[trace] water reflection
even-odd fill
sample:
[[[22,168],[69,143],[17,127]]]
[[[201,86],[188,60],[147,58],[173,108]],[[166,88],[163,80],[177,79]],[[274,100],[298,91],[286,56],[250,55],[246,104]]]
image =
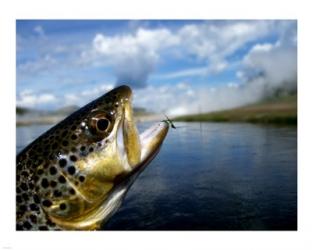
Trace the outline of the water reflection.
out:
[[[21,126],[17,127],[16,132],[16,150],[18,154],[24,147],[25,147],[38,137],[40,135],[49,129],[53,125],[36,125],[32,126]]]
[[[295,127],[279,127],[244,124],[214,123],[177,123],[178,130],[171,130],[158,156],[140,176],[130,190],[121,208],[105,226],[104,229],[113,230],[133,229],[137,230],[146,229],[158,230],[162,229],[189,230],[195,229],[218,230],[268,229],[293,230],[297,228],[297,132]],[[45,125],[34,127],[18,127],[17,132],[17,147],[18,151],[47,128]],[[141,131],[151,124],[143,123],[138,125]]]

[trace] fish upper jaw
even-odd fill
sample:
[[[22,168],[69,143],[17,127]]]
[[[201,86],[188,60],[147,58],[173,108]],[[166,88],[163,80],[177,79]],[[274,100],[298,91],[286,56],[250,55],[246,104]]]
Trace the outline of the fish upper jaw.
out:
[[[132,93],[130,88],[126,86],[122,86],[118,88],[122,93],[124,97],[123,104],[123,116],[119,125],[118,133],[117,138],[117,143],[120,149],[120,154],[122,158],[126,158],[125,166],[125,170],[134,169],[141,165],[141,163],[145,161],[145,159],[150,157],[160,146],[165,138],[167,134],[169,127],[168,123],[162,122],[156,124],[145,131],[140,135],[139,134],[135,122],[133,115],[132,102]],[[122,127],[122,136],[120,130]]]
[[[141,158],[141,144],[139,134],[134,120],[132,107],[131,103],[131,99],[130,99],[124,103],[124,109],[123,130],[123,142],[129,165],[133,168],[135,166],[140,162]]]
[[[143,133],[139,134],[133,117],[133,113],[131,105],[131,97],[124,105],[124,109],[123,116],[120,122],[117,134],[117,143],[119,154],[124,166],[125,171],[129,173],[136,169],[141,167],[149,158],[153,158],[156,152],[160,147],[166,136],[169,129],[169,126],[167,122],[159,122],[144,131]]]

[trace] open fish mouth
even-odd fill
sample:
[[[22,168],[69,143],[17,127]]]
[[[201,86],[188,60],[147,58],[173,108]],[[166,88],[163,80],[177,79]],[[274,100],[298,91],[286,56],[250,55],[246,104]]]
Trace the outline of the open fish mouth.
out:
[[[168,123],[164,122],[159,122],[153,125],[140,134],[138,132],[133,114],[133,111],[131,103],[132,95],[131,89],[126,86],[122,86],[118,88],[127,93],[128,98],[124,104],[124,114],[119,126],[117,137],[117,143],[119,152],[123,162],[124,162],[124,166],[128,173],[122,176],[127,177],[134,174],[134,173],[141,172],[144,168],[157,154],[167,134],[169,127]]]

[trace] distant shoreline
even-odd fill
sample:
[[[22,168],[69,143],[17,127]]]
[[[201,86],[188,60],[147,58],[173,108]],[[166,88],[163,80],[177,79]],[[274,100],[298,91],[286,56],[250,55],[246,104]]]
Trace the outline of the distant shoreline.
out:
[[[205,113],[185,115],[173,118],[174,121],[193,122],[236,122],[259,123],[266,124],[289,125],[297,125],[297,95],[289,95],[287,96],[277,97],[256,103],[237,108],[227,110]],[[30,117],[24,116],[18,116],[16,122],[16,126],[46,125],[51,125],[56,124],[65,118],[67,115],[44,114]],[[136,122],[155,121],[159,121],[164,119],[163,114],[156,114],[142,113],[138,112],[135,117]]]
[[[290,125],[297,125],[297,95],[293,96],[288,96],[265,101],[254,104],[248,105],[243,107],[220,111],[207,113],[187,115],[181,116],[174,118],[174,121],[195,122],[201,121],[218,122],[237,122],[260,123],[267,124]]]

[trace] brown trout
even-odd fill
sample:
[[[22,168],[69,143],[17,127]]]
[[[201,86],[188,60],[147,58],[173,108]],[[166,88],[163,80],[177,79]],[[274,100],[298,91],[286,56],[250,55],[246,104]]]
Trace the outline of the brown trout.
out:
[[[139,174],[156,155],[167,134],[169,127],[168,122],[159,122],[139,135],[133,118],[131,102],[132,96],[131,89],[127,86],[120,86],[86,105],[44,133],[17,155],[16,166],[16,230],[98,230],[117,210],[131,185]]]

